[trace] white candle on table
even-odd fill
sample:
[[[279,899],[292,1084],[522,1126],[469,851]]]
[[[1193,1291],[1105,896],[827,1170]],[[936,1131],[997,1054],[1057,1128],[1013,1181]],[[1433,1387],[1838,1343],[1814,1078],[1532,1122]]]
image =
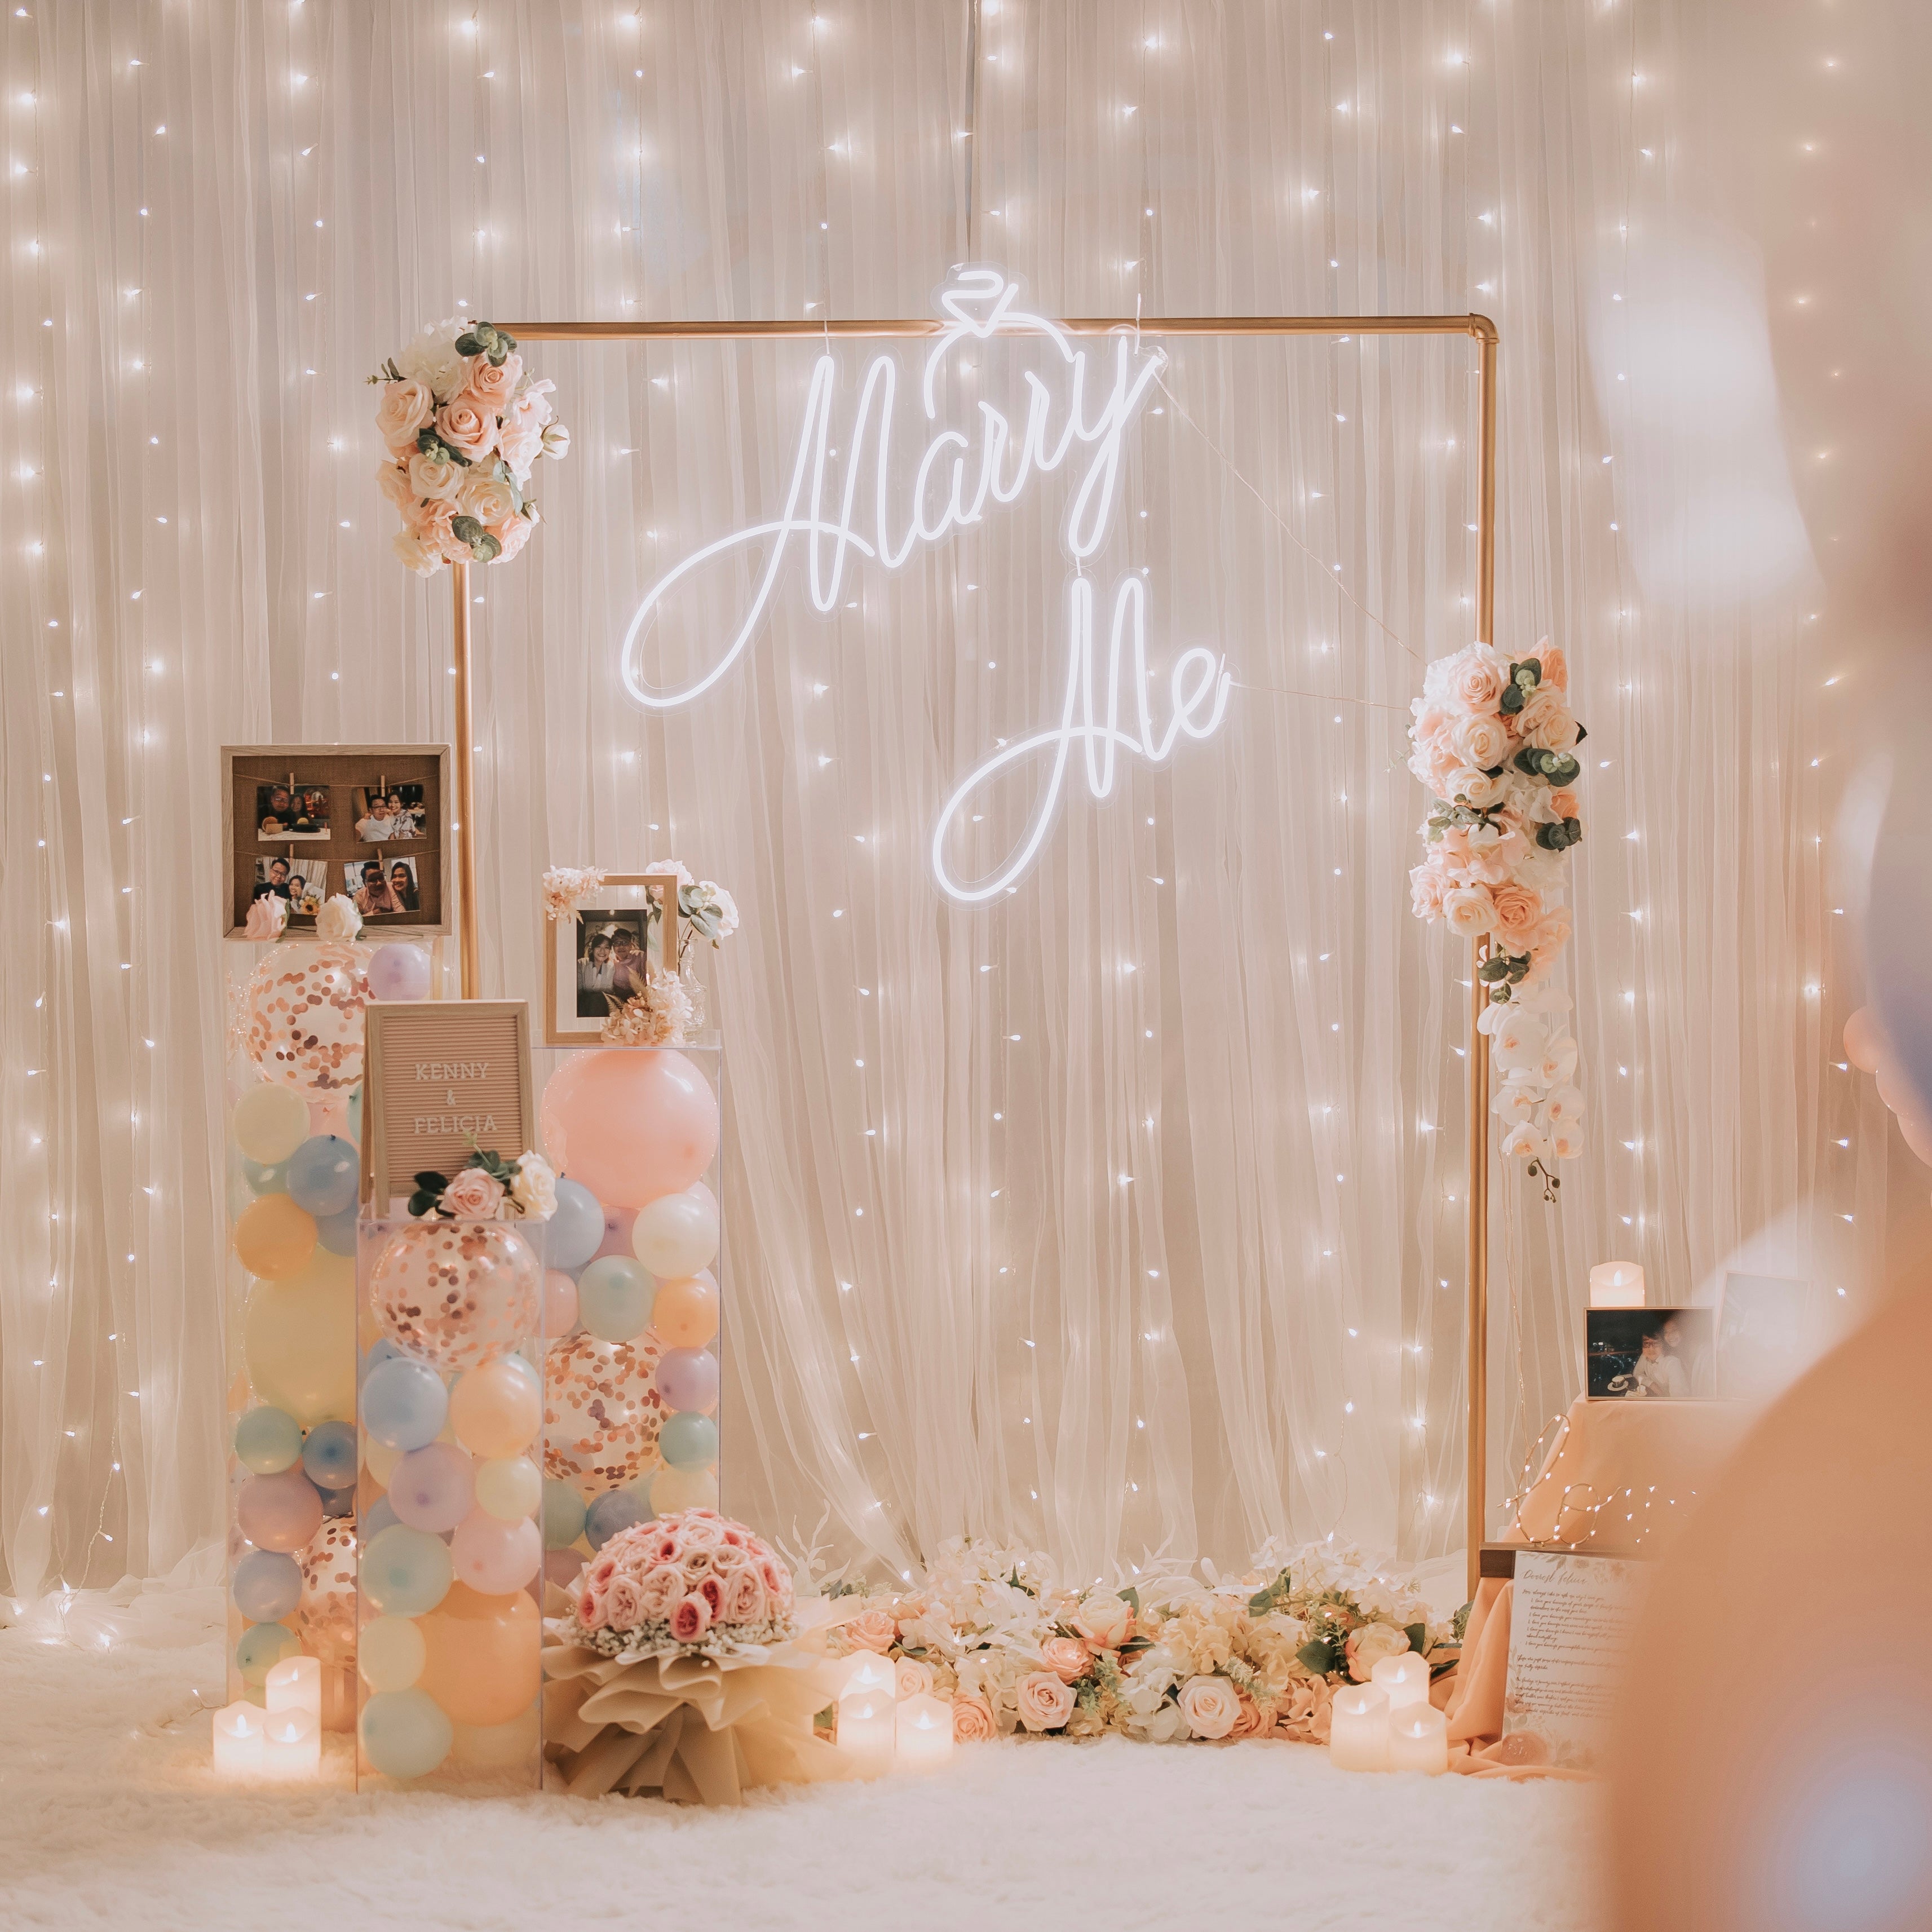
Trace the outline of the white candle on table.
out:
[[[258,1778],[262,1771],[264,1712],[244,1700],[236,1702],[215,1712],[213,1721],[213,1762],[217,1772],[232,1778]]]
[[[1413,1651],[1379,1659],[1372,1670],[1371,1682],[1387,1695],[1391,1715],[1411,1703],[1428,1702],[1430,1678],[1430,1666],[1420,1656]]]
[[[1352,1771],[1382,1771],[1388,1767],[1388,1700],[1385,1692],[1372,1684],[1349,1684],[1336,1693],[1331,1703],[1330,1760],[1337,1768]]]
[[[1645,1273],[1640,1264],[1624,1262],[1607,1262],[1592,1267],[1589,1276],[1589,1306],[1594,1309],[1642,1308],[1646,1304]]]
[[[950,1760],[953,1748],[952,1715],[950,1703],[930,1694],[920,1693],[898,1704],[896,1714],[896,1754],[898,1768],[916,1772],[939,1768]]]
[[[868,1778],[880,1776],[891,1769],[896,1744],[896,1720],[895,1702],[890,1691],[862,1690],[846,1694],[839,1700],[837,1739],[839,1748],[848,1754],[862,1775]]]
[[[266,1708],[271,1714],[285,1710],[306,1710],[320,1720],[322,1712],[322,1682],[320,1660],[310,1656],[298,1655],[284,1659],[271,1667],[266,1680]]]
[[[1387,1750],[1387,1768],[1391,1771],[1416,1771],[1433,1775],[1446,1773],[1448,1768],[1446,1714],[1426,1702],[1408,1705],[1392,1713],[1389,1720]]]
[[[890,1703],[896,1698],[896,1672],[892,1663],[871,1652],[859,1652],[847,1660],[850,1668],[840,1692],[841,1698],[864,1694],[880,1694]]]
[[[267,1714],[262,1736],[262,1766],[265,1774],[271,1778],[296,1778],[316,1776],[320,1770],[321,1727],[318,1714],[306,1709],[291,1708]]]

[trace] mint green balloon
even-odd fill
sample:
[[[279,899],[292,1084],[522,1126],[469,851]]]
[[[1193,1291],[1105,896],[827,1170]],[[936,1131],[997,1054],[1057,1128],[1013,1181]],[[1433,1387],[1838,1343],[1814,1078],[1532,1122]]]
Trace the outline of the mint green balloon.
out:
[[[283,1408],[260,1404],[244,1412],[234,1424],[233,1443],[236,1457],[247,1468],[256,1474],[274,1474],[291,1468],[301,1458],[303,1445],[301,1430],[295,1418]]]
[[[700,1412],[683,1412],[667,1417],[660,1430],[659,1450],[665,1463],[681,1472],[705,1469],[718,1459],[718,1432],[712,1418]]]
[[[361,1590],[381,1614],[406,1617],[421,1616],[436,1606],[448,1592],[454,1574],[449,1548],[439,1535],[397,1522],[382,1528],[370,1539],[362,1554],[359,1570]]]
[[[628,1257],[611,1255],[594,1258],[584,1269],[578,1282],[578,1312],[583,1329],[598,1340],[611,1342],[629,1342],[641,1334],[649,1323],[656,1285],[640,1264]]]
[[[286,1658],[298,1654],[301,1646],[295,1634],[280,1622],[254,1624],[243,1633],[236,1647],[236,1663],[244,1682],[253,1688],[263,1688],[269,1670]]]
[[[242,1173],[252,1193],[257,1196],[272,1192],[287,1192],[288,1160],[268,1165],[242,1156],[240,1162]]]
[[[542,1525],[547,1549],[564,1549],[575,1543],[584,1531],[587,1507],[580,1495],[569,1484],[553,1479],[547,1479],[543,1486]]]
[[[426,1690],[415,1686],[403,1690],[376,1694],[366,1700],[358,1724],[361,1745],[371,1766],[383,1775],[404,1780],[422,1778],[436,1770],[448,1755],[454,1738],[452,1720]]]

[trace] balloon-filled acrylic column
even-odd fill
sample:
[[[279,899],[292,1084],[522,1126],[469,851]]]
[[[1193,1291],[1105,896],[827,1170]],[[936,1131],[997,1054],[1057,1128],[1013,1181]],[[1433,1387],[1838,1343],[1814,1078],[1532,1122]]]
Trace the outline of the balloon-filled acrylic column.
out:
[[[715,1041],[677,1048],[600,1047],[554,1055],[540,1104],[544,1154],[558,1173],[556,1212],[548,1225],[544,1522],[546,1576],[566,1586],[594,1552],[619,1531],[674,1509],[718,1504],[721,1223],[713,1172],[720,1139],[722,1053]]]

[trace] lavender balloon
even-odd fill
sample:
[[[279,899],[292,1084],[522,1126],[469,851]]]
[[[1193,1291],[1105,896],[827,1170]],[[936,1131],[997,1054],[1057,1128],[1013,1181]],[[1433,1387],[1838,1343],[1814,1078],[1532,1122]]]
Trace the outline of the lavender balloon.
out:
[[[672,1412],[694,1411],[707,1412],[716,1405],[719,1392],[718,1365],[716,1357],[704,1349],[676,1348],[667,1351],[660,1359],[656,1372],[656,1386],[667,1409]]]
[[[375,950],[367,969],[370,997],[383,1000],[422,1000],[428,997],[430,987],[431,962],[428,952],[416,945],[398,942],[384,945]]]
[[[448,1443],[434,1442],[404,1455],[392,1473],[387,1496],[399,1521],[411,1528],[439,1533],[453,1530],[470,1514],[474,1501],[474,1472],[471,1458],[461,1450]]]

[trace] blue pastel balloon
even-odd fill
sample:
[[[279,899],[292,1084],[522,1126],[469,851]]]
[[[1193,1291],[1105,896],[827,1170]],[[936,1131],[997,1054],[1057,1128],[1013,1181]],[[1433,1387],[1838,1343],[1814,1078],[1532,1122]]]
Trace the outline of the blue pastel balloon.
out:
[[[386,1338],[379,1338],[361,1358],[358,1370],[358,1384],[380,1364],[393,1360],[407,1359],[402,1351]]]
[[[296,1204],[316,1217],[332,1216],[355,1207],[358,1187],[359,1166],[357,1149],[351,1142],[330,1134],[312,1136],[298,1146],[288,1162],[287,1192]]]
[[[708,1468],[717,1458],[719,1438],[716,1424],[710,1416],[698,1412],[685,1412],[670,1415],[663,1422],[659,1435],[659,1450],[665,1462],[676,1469],[693,1471]]]
[[[454,1574],[449,1548],[438,1535],[396,1522],[368,1539],[362,1554],[358,1574],[362,1592],[382,1614],[407,1617],[422,1616],[442,1601]]]
[[[584,1533],[587,1510],[584,1499],[574,1487],[556,1479],[546,1479],[543,1487],[542,1524],[546,1547],[552,1550],[568,1547]]]
[[[296,1609],[301,1598],[302,1575],[299,1563],[292,1555],[256,1549],[245,1552],[236,1564],[231,1580],[231,1594],[237,1608],[253,1623],[274,1624]]]
[[[597,1253],[604,1239],[605,1224],[603,1208],[590,1191],[580,1183],[562,1178],[556,1184],[556,1210],[544,1227],[546,1265],[571,1274],[589,1262]]]
[[[256,1196],[287,1192],[288,1161],[266,1165],[243,1157],[240,1163],[242,1173],[251,1191]]]
[[[383,1529],[398,1522],[399,1520],[386,1494],[381,1497],[364,1513],[359,1526],[364,1540],[372,1539]]]
[[[340,1519],[352,1516],[356,1513],[356,1490],[352,1484],[341,1489],[321,1492],[325,1518]]]
[[[617,1489],[604,1492],[590,1503],[586,1514],[583,1532],[594,1552],[621,1531],[649,1520],[649,1511],[645,1501],[629,1489]]]
[[[358,1461],[356,1431],[352,1425],[342,1420],[326,1420],[312,1427],[302,1445],[302,1460],[304,1472],[319,1489],[326,1491],[340,1489],[353,1484]]]
[[[269,1669],[286,1658],[299,1653],[300,1644],[294,1633],[278,1621],[253,1624],[238,1639],[235,1653],[237,1667],[245,1684],[256,1688],[264,1686]]]
[[[416,1686],[403,1690],[379,1693],[368,1697],[358,1720],[361,1749],[371,1767],[381,1774],[400,1780],[413,1780],[434,1772],[448,1756],[454,1739],[452,1722],[428,1692]]]
[[[274,1474],[292,1468],[301,1458],[303,1447],[301,1430],[292,1415],[279,1408],[263,1405],[251,1408],[236,1420],[233,1434],[235,1454],[243,1466],[256,1474]]]
[[[584,1269],[578,1281],[579,1318],[584,1330],[597,1339],[611,1342],[631,1342],[648,1326],[656,1285],[638,1262],[627,1258],[607,1255],[592,1260]]]
[[[352,1204],[338,1214],[316,1217],[317,1239],[323,1248],[338,1256],[354,1256],[357,1239],[358,1216],[356,1205]]]
[[[440,1375],[427,1364],[408,1358],[399,1357],[377,1364],[364,1378],[360,1400],[362,1422],[368,1435],[388,1448],[406,1451],[424,1447],[436,1439],[444,1426],[448,1408],[447,1393]]]

